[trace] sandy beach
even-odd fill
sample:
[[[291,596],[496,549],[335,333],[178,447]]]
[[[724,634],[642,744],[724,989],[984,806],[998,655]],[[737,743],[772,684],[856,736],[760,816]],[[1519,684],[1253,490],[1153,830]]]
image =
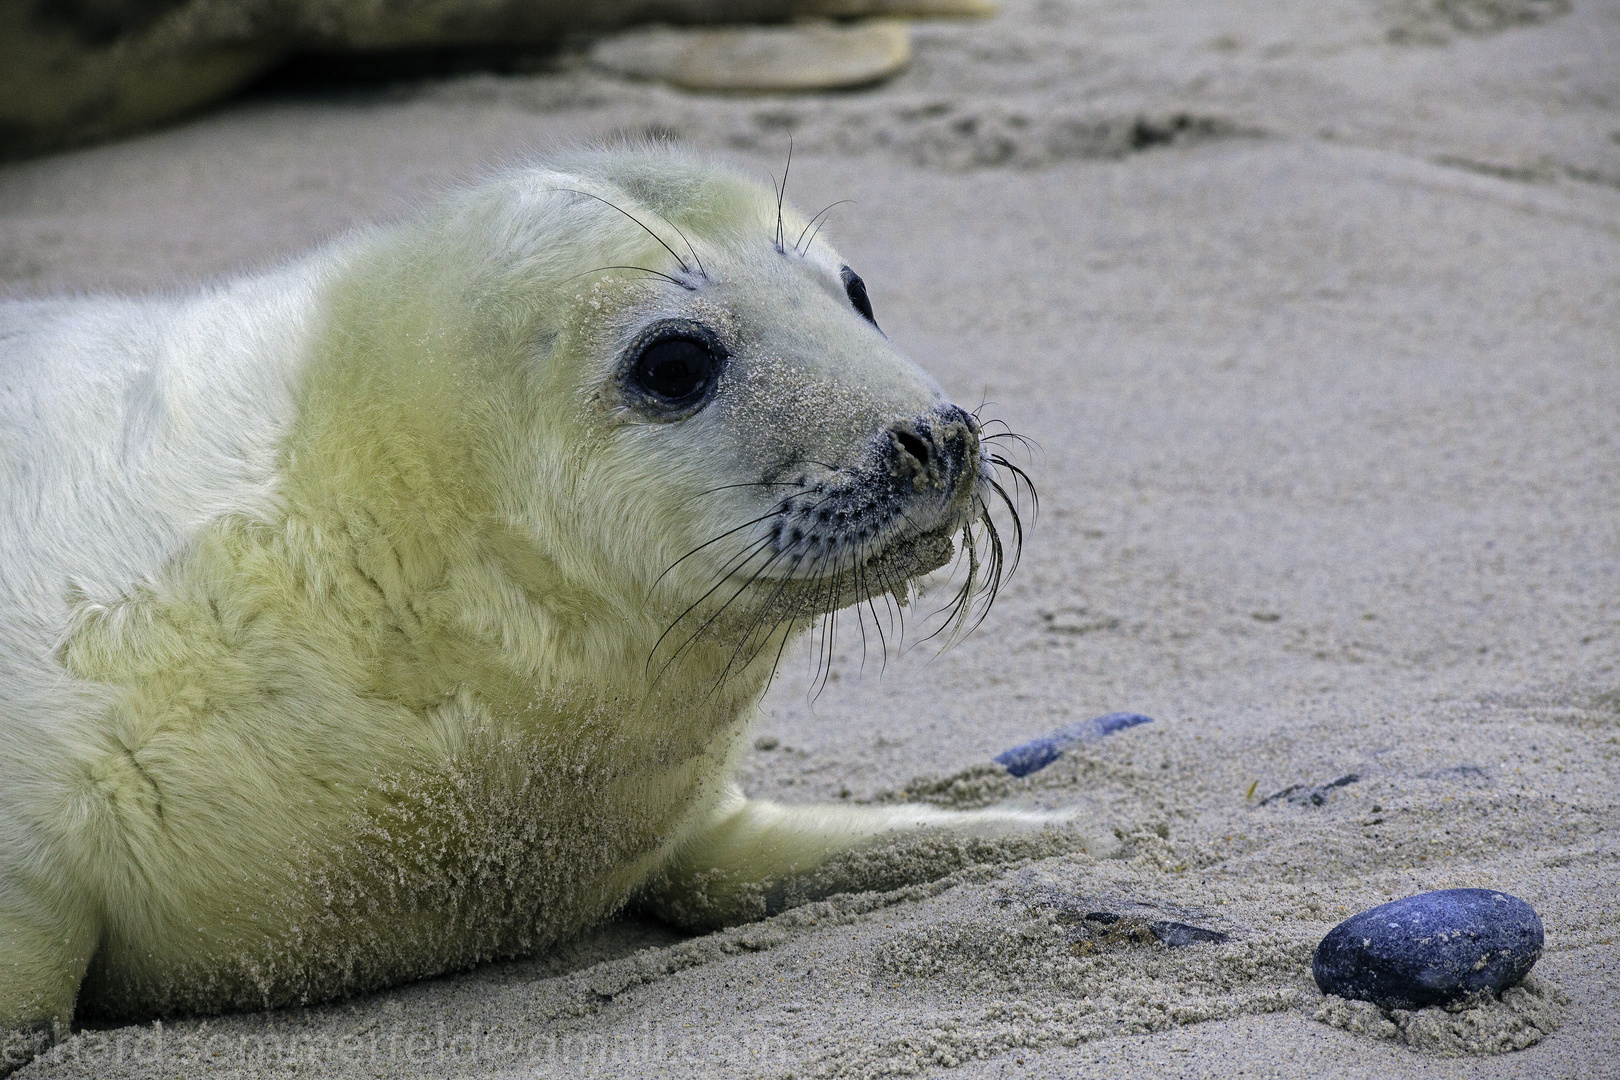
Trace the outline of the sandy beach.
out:
[[[844,626],[824,685],[806,644],[762,701],[746,789],[781,801],[927,799],[947,805],[1081,806],[1115,842],[1101,854],[980,862],[940,854],[939,881],[833,899],[701,938],[630,918],[559,951],[321,1007],[80,1032],[16,1075],[27,1080],[76,1077],[1291,1077],[1620,1077],[1620,56],[1620,4],[1603,0],[1339,0],[1281,10],[1255,1],[1008,0],[993,21],[918,24],[912,69],[878,89],[830,95],[706,97],[608,77],[569,55],[535,76],[478,75],[339,94],[265,93],[150,136],[0,167],[0,291],[165,290],[272,263],[353,225],[396,217],[448,187],[563,144],[621,134],[673,136],[763,178],[794,152],[788,197],[809,210],[845,198],[826,228],[866,281],[883,329],[947,389],[1028,437],[1041,508],[1016,574],[977,633],[942,653],[927,645],[883,657]],[[1529,900],[1546,924],[1546,952],[1515,1002],[1402,1018],[1326,1007],[1309,974],[1315,943],[1344,917],[1401,895],[1450,887],[1496,888]],[[987,767],[995,753],[1069,722],[1121,709],[1155,717],[1016,781]],[[1230,934],[1226,945],[1074,944],[1070,914],[1099,910],[1177,920]]]

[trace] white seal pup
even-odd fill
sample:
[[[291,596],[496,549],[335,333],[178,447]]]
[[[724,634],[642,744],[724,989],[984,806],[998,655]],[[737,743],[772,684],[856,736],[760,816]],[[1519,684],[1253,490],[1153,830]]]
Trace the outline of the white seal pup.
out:
[[[665,148],[582,152],[457,193],[410,223],[358,232],[281,268],[179,298],[30,301],[0,305],[0,1029],[17,1035],[85,1015],[126,1018],[316,1001],[542,948],[637,900],[693,926],[763,915],[785,882],[878,835],[939,825],[984,837],[1038,831],[1049,817],[1005,808],[955,813],[925,806],[788,807],[744,798],[727,777],[784,643],[814,616],[894,591],[952,557],[953,536],[992,552],[983,528],[998,469],[976,422],[879,332],[862,284],[806,221],[760,185]]]

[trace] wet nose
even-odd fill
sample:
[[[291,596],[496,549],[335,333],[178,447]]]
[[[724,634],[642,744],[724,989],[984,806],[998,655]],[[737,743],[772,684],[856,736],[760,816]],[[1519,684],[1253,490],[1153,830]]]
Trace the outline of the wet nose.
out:
[[[888,432],[894,457],[895,472],[904,477],[910,477],[918,488],[929,487],[950,488],[975,469],[978,449],[978,424],[971,414],[957,406],[948,404],[892,426]]]

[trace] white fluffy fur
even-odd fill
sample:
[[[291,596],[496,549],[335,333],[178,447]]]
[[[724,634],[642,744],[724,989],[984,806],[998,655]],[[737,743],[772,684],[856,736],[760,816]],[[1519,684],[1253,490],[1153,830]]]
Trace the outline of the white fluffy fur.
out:
[[[721,622],[666,669],[647,664],[662,631],[707,590],[750,532],[677,563],[690,548],[767,510],[776,496],[744,485],[793,457],[839,462],[889,424],[939,403],[939,389],[851,309],[824,241],[802,256],[775,247],[777,200],[761,187],[667,150],[589,152],[456,194],[411,224],[357,233],[286,267],[180,299],[23,302],[0,307],[0,1032],[69,1021],[75,1007],[120,1017],[316,1000],[544,946],[601,919],[638,893],[671,912],[711,912],[883,832],[941,823],[983,834],[1031,829],[1045,819],[1009,810],[956,814],[924,807],[789,808],[743,798],[726,779],[777,649],[719,679],[734,652]],[[734,355],[719,398],[680,423],[644,423],[616,397],[615,365],[638,329],[670,314],[702,319],[726,336]],[[644,220],[707,277],[690,291],[623,264],[682,274],[677,260],[630,218],[574,191],[599,194]],[[804,221],[788,211],[789,242]]]

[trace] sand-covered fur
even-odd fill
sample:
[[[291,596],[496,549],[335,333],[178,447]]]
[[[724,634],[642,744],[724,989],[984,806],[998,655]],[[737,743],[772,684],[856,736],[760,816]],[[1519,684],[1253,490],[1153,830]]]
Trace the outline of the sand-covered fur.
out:
[[[1068,855],[1019,868],[962,847],[958,871],[924,886],[833,898],[695,938],[634,918],[525,958],[319,1006],[83,1028],[25,1068],[18,1080],[147,1080],[154,1075],[271,1078],[785,1077],[1080,1078],[1334,1077],[1471,1080],[1605,1077],[1620,1058],[1613,956],[1620,925],[1620,589],[1619,384],[1620,142],[1613,141],[1620,7],[1585,1],[1546,21],[1392,43],[1392,17],[1429,12],[1432,24],[1493,5],[1409,0],[1284,7],[1245,0],[1144,0],[1126,5],[1005,0],[997,20],[915,28],[918,63],[890,85],[854,95],[690,96],[583,71],[422,81],[381,94],[259,99],[154,136],[0,169],[0,281],[14,294],[185,284],[306,251],[355,223],[390,219],[494,163],[615,131],[672,131],[762,179],[795,147],[789,195],[809,211],[842,199],[823,233],[867,280],[880,326],[962,405],[981,403],[1036,443],[1041,521],[983,627],[941,657],[928,647],[865,660],[850,616],[823,686],[814,632],[786,653],[737,774],[746,795],[799,803],[917,798],[960,809],[1012,798],[1054,808],[1079,804],[1127,834],[1118,859]],[[1309,960],[1321,936],[1354,912],[1426,889],[1502,888],[1534,905],[1547,933],[1534,978],[1569,993],[1558,1030],[1521,1051],[1456,1059],[1323,1023]],[[1076,956],[1048,889],[1084,912],[1142,912],[1230,933],[1227,945],[1121,944]],[[1122,708],[1156,718],[1014,782],[973,768],[1039,732]],[[1524,1042],[1523,1013],[1489,1007],[1428,1017],[1482,1047]],[[1354,774],[1318,804],[1268,796]]]
[[[545,947],[602,919],[639,892],[654,910],[712,926],[781,906],[790,876],[885,830],[944,824],[981,836],[1037,830],[1051,818],[1009,810],[955,812],[929,807],[786,807],[744,798],[726,778],[785,639],[829,608],[906,592],[908,579],[938,566],[980,514],[992,471],[976,426],[856,308],[841,259],[765,187],[664,149],[587,152],[457,193],[405,225],[362,231],[271,272],[170,299],[19,302],[0,310],[0,872],[0,1026],[15,1032],[80,1014],[133,1017],[314,1001]],[[661,393],[687,369],[646,377],[637,359],[668,339],[714,366],[694,394]]]

